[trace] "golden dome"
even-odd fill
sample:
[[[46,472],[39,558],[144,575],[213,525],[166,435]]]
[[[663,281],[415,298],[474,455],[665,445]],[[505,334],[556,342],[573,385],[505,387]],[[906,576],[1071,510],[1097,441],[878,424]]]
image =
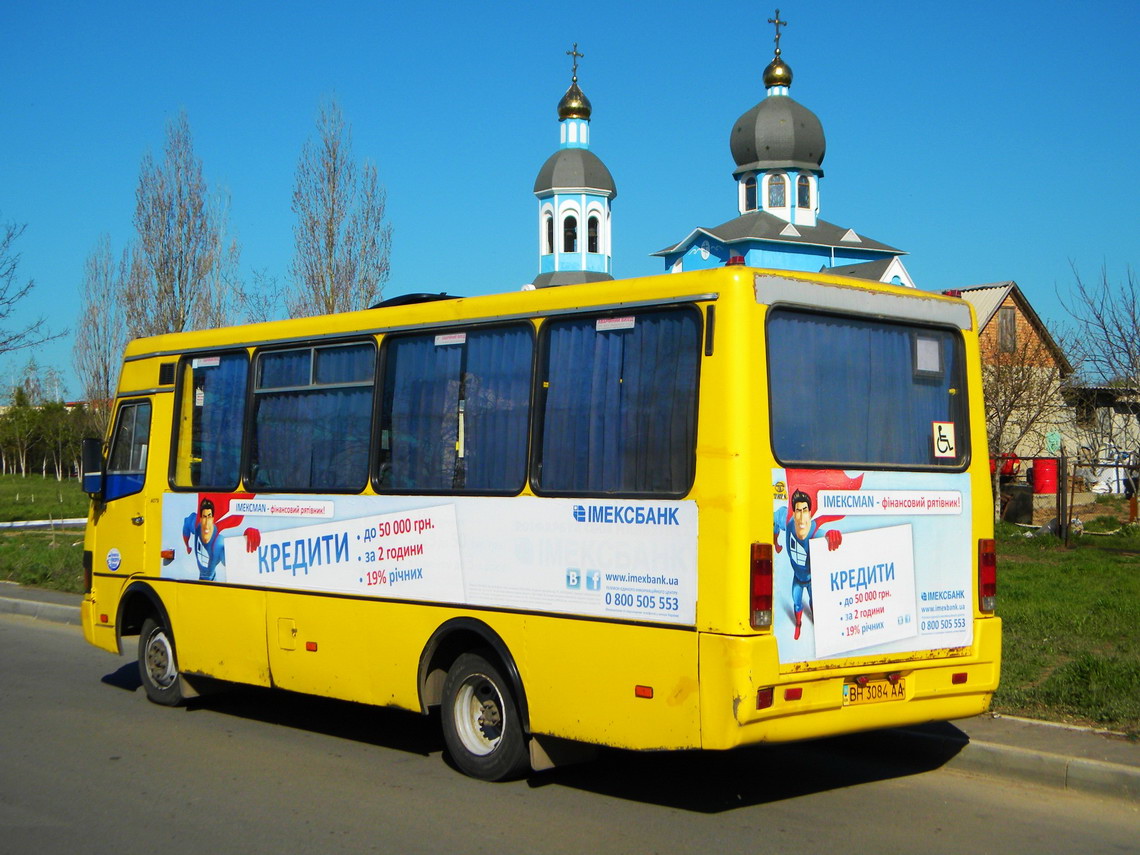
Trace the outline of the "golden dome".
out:
[[[558,105],[558,115],[560,120],[569,118],[590,119],[592,108],[589,100],[574,81],[561,100]]]
[[[782,86],[789,87],[792,81],[792,70],[780,57],[778,51],[777,54],[770,64],[766,67],[763,73],[763,81],[765,88],[770,88],[774,86]]]

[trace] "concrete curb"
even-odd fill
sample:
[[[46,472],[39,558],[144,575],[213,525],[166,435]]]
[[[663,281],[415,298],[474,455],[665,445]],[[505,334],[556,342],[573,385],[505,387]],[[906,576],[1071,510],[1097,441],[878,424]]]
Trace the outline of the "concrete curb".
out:
[[[79,607],[26,599],[19,599],[4,597],[0,597],[0,613],[21,615],[40,620],[73,625],[81,625],[81,617]]]
[[[65,518],[63,519],[33,520],[27,521],[0,522],[0,530],[12,530],[16,531],[64,528],[71,529],[86,527],[87,518]]]
[[[992,777],[997,776],[1020,781],[1099,796],[1135,800],[1140,799],[1140,769],[1113,763],[1065,756],[990,742],[972,740],[963,746],[962,750],[943,765],[948,768],[967,773]]]

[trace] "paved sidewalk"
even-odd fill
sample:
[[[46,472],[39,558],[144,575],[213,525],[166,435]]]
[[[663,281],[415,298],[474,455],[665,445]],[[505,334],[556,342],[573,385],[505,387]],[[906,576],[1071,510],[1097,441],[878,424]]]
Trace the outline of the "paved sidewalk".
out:
[[[893,753],[912,751],[934,756],[942,765],[965,773],[1004,777],[1035,784],[1140,802],[1140,743],[1104,732],[1044,722],[1000,716],[984,715],[966,719],[867,734],[864,739],[889,746]],[[0,583],[0,613],[16,614],[49,621],[80,625],[80,595],[28,588],[9,583]]]

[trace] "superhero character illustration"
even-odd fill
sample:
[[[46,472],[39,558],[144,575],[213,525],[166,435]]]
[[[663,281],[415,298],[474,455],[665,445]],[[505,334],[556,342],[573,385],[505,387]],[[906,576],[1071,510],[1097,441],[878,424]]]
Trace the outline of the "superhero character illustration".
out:
[[[200,581],[215,581],[217,577],[217,567],[224,562],[224,550],[221,533],[225,529],[241,525],[242,515],[227,515],[229,496],[215,497],[204,495],[200,499],[197,512],[189,514],[183,522],[182,536],[187,554],[193,554],[197,563]],[[255,551],[260,542],[260,532],[254,528],[247,528],[244,533],[247,552]]]
[[[781,551],[786,546],[793,573],[792,588],[792,601],[795,625],[793,639],[798,640],[801,634],[805,592],[811,606],[811,577],[809,541],[820,533],[820,521],[812,519],[812,498],[804,491],[796,490],[791,497],[791,517],[777,513],[775,520],[776,552]],[[835,551],[842,543],[842,533],[837,529],[832,528],[823,533],[829,550]]]
[[[809,542],[814,538],[823,537],[830,551],[838,550],[842,542],[842,533],[832,525],[842,519],[843,515],[827,514],[813,515],[819,508],[818,495],[821,490],[859,490],[864,475],[849,476],[841,470],[789,469],[774,472],[779,488],[776,493],[783,499],[776,505],[774,523],[774,548],[778,554],[786,549],[791,572],[791,615],[794,620],[794,632],[792,640],[798,641],[801,637],[805,607],[809,610],[809,615],[814,621],[814,611]]]

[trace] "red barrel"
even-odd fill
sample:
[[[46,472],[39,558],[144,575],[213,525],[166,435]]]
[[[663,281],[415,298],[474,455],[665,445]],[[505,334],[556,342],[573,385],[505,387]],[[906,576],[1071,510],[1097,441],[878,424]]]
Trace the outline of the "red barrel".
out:
[[[1033,472],[1033,480],[1034,492],[1038,494],[1056,494],[1058,479],[1058,461],[1054,458],[1038,458],[1034,461]]]

